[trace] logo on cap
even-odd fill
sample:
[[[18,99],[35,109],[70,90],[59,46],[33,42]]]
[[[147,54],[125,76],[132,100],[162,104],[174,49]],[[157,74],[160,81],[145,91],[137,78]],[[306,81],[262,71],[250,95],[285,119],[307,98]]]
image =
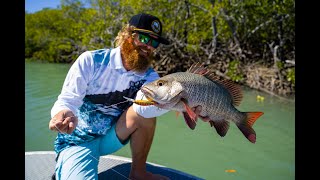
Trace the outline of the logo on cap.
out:
[[[151,23],[151,26],[154,32],[159,33],[160,31],[160,25],[159,21],[155,20]]]

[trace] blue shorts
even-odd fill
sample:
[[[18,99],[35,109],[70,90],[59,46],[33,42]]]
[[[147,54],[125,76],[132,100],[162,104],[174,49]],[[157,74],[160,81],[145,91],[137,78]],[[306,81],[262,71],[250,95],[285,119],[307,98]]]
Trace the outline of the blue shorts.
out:
[[[116,134],[115,127],[115,123],[108,131],[106,135],[97,138],[92,141],[85,143],[80,144],[76,146],[72,146],[65,149],[60,152],[58,157],[55,169],[56,180],[72,179],[81,180],[98,179],[98,165],[100,156],[107,155],[115,152],[120,149],[130,141],[128,140],[123,144],[121,143]]]

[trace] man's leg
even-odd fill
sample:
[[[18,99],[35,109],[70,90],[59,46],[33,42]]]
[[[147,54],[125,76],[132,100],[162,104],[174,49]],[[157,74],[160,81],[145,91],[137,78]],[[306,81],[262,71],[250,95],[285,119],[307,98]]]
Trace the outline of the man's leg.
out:
[[[130,145],[132,153],[132,160],[131,171],[129,177],[131,179],[138,179],[136,180],[143,179],[169,179],[165,177],[160,175],[154,175],[146,171],[146,162],[149,151],[152,143],[155,130],[156,118],[145,118],[139,115],[135,112],[131,106],[127,111],[122,114],[116,125],[116,133],[121,142],[126,142],[130,137]]]

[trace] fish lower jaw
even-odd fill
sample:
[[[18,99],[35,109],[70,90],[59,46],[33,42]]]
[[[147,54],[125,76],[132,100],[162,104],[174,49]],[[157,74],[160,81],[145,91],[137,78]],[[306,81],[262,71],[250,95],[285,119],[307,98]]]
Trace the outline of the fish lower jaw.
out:
[[[157,103],[156,106],[163,109],[174,110],[179,110],[175,108],[174,109],[175,104],[171,102],[170,103],[166,102],[165,103],[160,101],[161,102],[157,101],[154,101],[156,100],[153,101]]]
[[[163,109],[167,109],[171,110],[171,108],[170,104],[162,104],[157,102],[156,106],[159,108]]]

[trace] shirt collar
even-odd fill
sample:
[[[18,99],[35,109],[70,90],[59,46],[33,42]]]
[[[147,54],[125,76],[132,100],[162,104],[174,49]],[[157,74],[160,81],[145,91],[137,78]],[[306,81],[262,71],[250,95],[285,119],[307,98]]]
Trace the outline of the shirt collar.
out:
[[[113,49],[111,49],[110,56],[110,67],[116,69],[121,69],[125,71],[126,71],[126,70],[123,65],[120,51],[120,47],[120,46]]]

